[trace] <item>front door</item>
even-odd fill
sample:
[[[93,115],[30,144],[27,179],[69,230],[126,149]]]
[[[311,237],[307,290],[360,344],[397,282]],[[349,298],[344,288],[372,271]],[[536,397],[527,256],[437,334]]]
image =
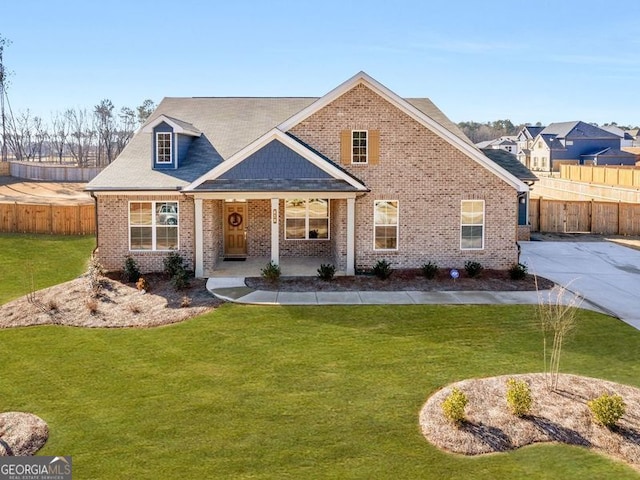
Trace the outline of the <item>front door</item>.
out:
[[[247,203],[225,203],[224,212],[224,237],[225,241],[224,250],[226,256],[246,256],[247,252],[246,238],[247,218]]]

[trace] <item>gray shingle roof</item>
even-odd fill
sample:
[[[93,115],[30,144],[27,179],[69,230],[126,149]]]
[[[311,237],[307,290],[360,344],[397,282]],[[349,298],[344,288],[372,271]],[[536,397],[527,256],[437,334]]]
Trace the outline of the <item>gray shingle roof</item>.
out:
[[[146,123],[150,123],[161,115],[165,115],[187,130],[193,132],[202,132],[202,136],[194,138],[185,159],[176,170],[153,170],[152,165],[152,147],[151,134],[138,131],[116,160],[87,185],[87,190],[178,190],[188,185],[234,154],[267,132],[314,102],[318,98],[304,97],[204,97],[182,98],[169,97],[162,100]],[[473,145],[456,124],[452,122],[427,98],[406,99],[409,103],[470,145]]]
[[[516,158],[516,156],[504,150],[500,149],[486,148],[481,151],[491,160],[524,182],[529,182],[536,181],[539,179],[531,171]]]
[[[554,135],[560,138],[619,138],[617,135],[590,124],[580,121],[573,121],[569,122],[563,122],[553,123],[546,127],[541,133],[544,135]]]
[[[195,190],[196,191],[236,192],[257,191],[316,192],[355,192],[359,190],[343,180],[331,178],[323,179],[224,179],[208,180],[199,185]]]

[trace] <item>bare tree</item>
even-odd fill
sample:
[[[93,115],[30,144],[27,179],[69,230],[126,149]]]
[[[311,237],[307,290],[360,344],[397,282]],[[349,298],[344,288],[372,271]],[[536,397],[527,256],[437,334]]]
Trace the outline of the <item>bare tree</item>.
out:
[[[49,154],[45,150],[45,146],[49,136],[48,130],[46,125],[43,121],[41,117],[36,117],[33,118],[34,133],[33,138],[33,148],[34,154],[38,156],[38,161],[41,162],[44,154]]]
[[[113,113],[114,107],[113,103],[107,99],[103,99],[99,104],[94,107],[94,113],[97,132],[97,160],[96,164],[100,166],[104,163],[109,164],[113,160],[114,146],[114,140],[116,129]]]
[[[10,44],[9,40],[0,36],[0,119],[2,130],[2,150],[1,160],[6,163],[7,159],[8,147],[7,140],[7,132],[5,104],[7,76],[6,69],[4,63],[4,48]]]
[[[69,134],[69,126],[68,115],[57,112],[52,115],[51,124],[50,142],[54,150],[59,163],[62,164],[64,155],[67,145],[67,141]]]
[[[122,107],[119,114],[119,124],[116,132],[115,139],[116,146],[115,156],[119,155],[132,137],[135,132],[137,124],[137,119],[134,110],[128,107]]]
[[[77,165],[81,167],[88,166],[96,134],[93,123],[93,117],[89,115],[85,109],[76,108],[78,109],[70,109],[65,112],[70,127],[68,141],[69,150]]]
[[[145,123],[147,119],[155,109],[156,107],[155,103],[150,99],[145,99],[141,105],[137,107],[138,123],[141,125]]]

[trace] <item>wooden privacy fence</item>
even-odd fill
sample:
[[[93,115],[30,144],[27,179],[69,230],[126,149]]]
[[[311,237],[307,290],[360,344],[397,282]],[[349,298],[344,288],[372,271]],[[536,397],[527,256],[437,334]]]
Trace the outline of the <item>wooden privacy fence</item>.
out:
[[[578,182],[595,183],[632,188],[640,188],[640,168],[636,168],[632,166],[589,166],[567,165],[561,165],[561,178]]]
[[[95,217],[95,208],[94,204],[66,206],[68,205],[0,203],[0,232],[7,233],[27,233],[73,235],[82,235],[95,234],[96,230]]]
[[[23,162],[11,161],[10,164],[10,175],[15,177],[34,180],[38,180],[56,182],[88,182],[94,178],[104,167],[79,167],[59,165],[41,164],[30,162]]]
[[[587,201],[576,201],[554,200],[540,198],[530,200],[530,222],[532,231],[549,232],[585,232],[601,234],[640,235],[640,204],[632,203],[626,203]]]

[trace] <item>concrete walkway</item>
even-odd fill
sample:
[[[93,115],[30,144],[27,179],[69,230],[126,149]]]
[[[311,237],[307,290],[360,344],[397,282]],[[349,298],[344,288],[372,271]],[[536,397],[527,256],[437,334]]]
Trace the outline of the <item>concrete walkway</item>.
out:
[[[226,301],[238,303],[262,305],[400,305],[423,304],[444,304],[448,305],[467,304],[539,304],[539,294],[544,302],[555,301],[557,297],[550,291],[537,292],[533,291],[496,292],[490,291],[397,291],[384,292],[378,291],[310,292],[294,292],[253,290],[247,287],[243,277],[217,277],[207,280],[207,289],[215,296]],[[581,306],[603,313],[607,313],[587,301]]]

